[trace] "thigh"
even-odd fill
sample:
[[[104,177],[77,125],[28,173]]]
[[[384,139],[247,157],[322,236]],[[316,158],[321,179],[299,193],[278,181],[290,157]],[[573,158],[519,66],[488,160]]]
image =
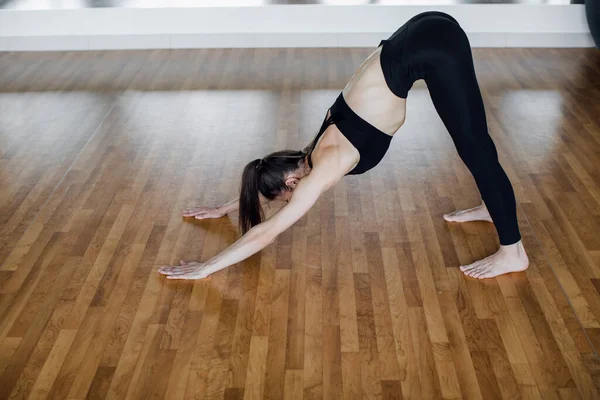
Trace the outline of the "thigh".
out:
[[[468,55],[463,51],[460,56],[440,63],[427,74],[426,81],[434,106],[440,117],[453,139],[459,153],[466,148],[483,150],[495,148],[488,131],[484,104],[476,77],[471,55],[469,50]]]

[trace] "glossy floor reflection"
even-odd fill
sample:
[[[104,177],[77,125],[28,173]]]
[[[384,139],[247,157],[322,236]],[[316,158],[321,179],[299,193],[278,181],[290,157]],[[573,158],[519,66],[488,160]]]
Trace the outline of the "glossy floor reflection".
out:
[[[372,4],[387,5],[441,5],[464,4],[545,4],[552,5],[573,3],[573,0],[0,0],[0,9],[34,10],[57,9],[70,9],[104,7],[147,8],[168,8],[191,7],[261,6],[265,5],[292,4],[354,5]]]

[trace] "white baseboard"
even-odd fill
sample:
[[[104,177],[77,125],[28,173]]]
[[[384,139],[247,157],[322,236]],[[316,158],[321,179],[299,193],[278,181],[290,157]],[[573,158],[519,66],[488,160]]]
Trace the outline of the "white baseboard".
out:
[[[85,37],[87,41],[89,50],[118,50],[141,49],[167,49],[171,48],[169,35],[153,34],[155,35],[138,35],[130,34],[128,35],[97,35]]]
[[[467,33],[473,47],[594,47],[587,24],[584,5],[559,6],[516,4],[461,4],[448,6],[364,5],[359,6],[285,5],[250,7],[219,7],[164,9],[129,9],[123,8],[103,9],[51,10],[23,11],[19,10],[0,10],[0,51],[41,51],[151,49],[219,48],[285,47],[374,47],[412,16],[427,10],[437,10],[447,12],[456,18]]]
[[[547,48],[553,47],[560,48],[589,47],[595,47],[593,39],[590,33],[508,33],[505,35],[506,43],[505,47],[530,47],[534,48],[538,47]]]
[[[309,34],[270,33],[266,34],[220,34],[140,35],[54,36],[19,37],[0,37],[0,51],[61,51],[106,50],[163,49],[237,48],[313,48],[326,47],[330,48],[367,47],[376,47],[384,36],[380,34],[366,33],[328,34]],[[594,47],[594,42],[589,34],[516,33],[468,33],[472,48],[528,47],[533,48],[579,48]]]

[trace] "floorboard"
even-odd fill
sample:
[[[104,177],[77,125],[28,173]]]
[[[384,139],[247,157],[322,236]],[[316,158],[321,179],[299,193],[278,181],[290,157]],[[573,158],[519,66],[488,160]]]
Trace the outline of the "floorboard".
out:
[[[433,107],[424,82],[416,82],[407,102],[407,120],[380,166],[364,175],[347,177],[328,193],[299,221],[262,252],[203,281],[168,281],[156,273],[157,266],[188,260],[207,260],[237,239],[237,213],[214,221],[183,221],[179,210],[191,204],[216,204],[236,197],[241,169],[250,160],[281,148],[302,148],[314,136],[326,111],[370,49],[208,49],[183,51],[0,53],[0,398],[214,398],[235,399],[274,398],[493,399],[498,398],[591,399],[600,397],[600,238],[600,54],[594,49],[474,49],[474,58],[492,136],[517,197],[519,224],[531,264],[527,272],[480,281],[464,277],[458,267],[494,252],[499,241],[491,223],[448,225],[441,214],[480,203],[477,189]]]

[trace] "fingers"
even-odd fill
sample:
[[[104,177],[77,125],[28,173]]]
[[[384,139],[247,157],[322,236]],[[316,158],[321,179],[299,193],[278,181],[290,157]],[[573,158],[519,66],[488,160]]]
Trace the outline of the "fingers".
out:
[[[210,211],[205,210],[201,211],[187,212],[182,212],[183,217],[193,217],[196,219],[215,218],[219,217],[218,215]]]
[[[184,214],[188,214],[193,213],[197,211],[198,211],[198,207],[189,207],[182,210],[180,211]]]
[[[167,279],[175,279],[192,280],[203,279],[207,277],[202,276],[198,276],[198,275],[194,273],[195,274],[179,275],[171,275],[167,276]]]
[[[190,279],[189,276],[190,275],[184,274],[180,275],[167,275],[166,278],[169,279]]]
[[[185,210],[181,213],[185,216],[189,217],[194,216],[203,215],[207,213],[207,210],[203,209],[194,209],[190,210]]]
[[[192,272],[198,268],[190,265],[181,260],[181,266],[162,266],[158,268],[158,272],[164,275],[179,275],[187,273]]]
[[[203,215],[208,213],[214,209],[213,207],[201,206],[192,206],[194,207],[189,207],[182,210],[181,211],[183,215],[183,216],[190,217],[199,215]]]
[[[159,268],[158,272],[164,275],[180,275],[189,273],[194,271],[194,269],[189,267],[162,267],[160,268]]]
[[[202,270],[201,264],[194,262],[189,263],[183,260],[180,260],[180,266],[162,266],[158,268],[158,272],[163,275],[166,275],[167,279],[199,279],[204,278],[207,276]]]
[[[202,279],[208,277],[196,268],[190,268],[182,269],[179,267],[172,267],[175,268],[180,268],[172,271],[160,272],[168,279],[183,279],[187,280]]]
[[[193,217],[196,219],[215,218],[219,218],[224,215],[215,207],[199,206],[195,206],[191,207],[181,210],[181,212],[183,217]]]

